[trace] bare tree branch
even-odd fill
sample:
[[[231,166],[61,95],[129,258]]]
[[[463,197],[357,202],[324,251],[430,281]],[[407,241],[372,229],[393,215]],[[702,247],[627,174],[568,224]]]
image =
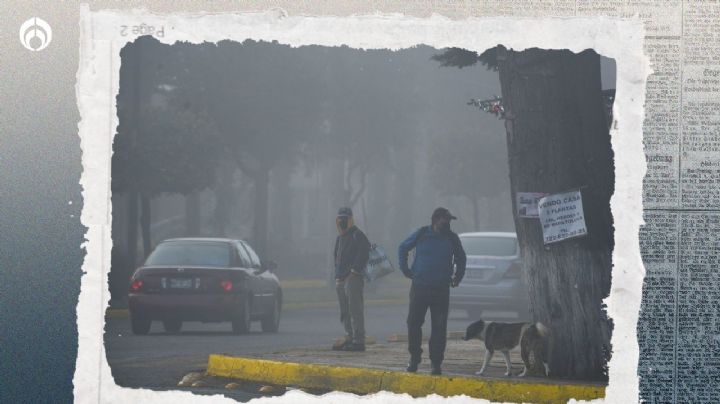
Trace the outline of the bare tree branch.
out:
[[[363,194],[365,190],[366,186],[367,168],[365,167],[360,167],[362,168],[361,173],[361,180],[360,187],[357,191],[355,195],[351,198],[350,202],[350,206],[354,206],[358,200]]]
[[[347,168],[345,174],[345,182],[344,186],[345,200],[349,206],[354,206],[353,197],[354,189],[352,181],[353,175],[355,171],[359,166],[359,163],[346,160],[346,164]]]

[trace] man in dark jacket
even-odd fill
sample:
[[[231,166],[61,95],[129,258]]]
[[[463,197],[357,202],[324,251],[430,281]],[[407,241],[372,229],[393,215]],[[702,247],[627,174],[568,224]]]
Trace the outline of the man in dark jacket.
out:
[[[422,327],[428,307],[431,314],[431,333],[429,341],[429,354],[431,361],[431,373],[435,375],[441,374],[441,365],[444,358],[449,307],[449,288],[458,286],[464,275],[466,262],[466,256],[458,236],[450,228],[450,221],[457,218],[444,208],[437,208],[432,214],[431,225],[422,227],[416,231],[399,246],[400,267],[405,276],[412,279],[408,317],[407,321],[408,331],[408,350],[410,354],[410,361],[407,368],[407,372],[416,372],[421,361]],[[412,269],[408,268],[408,253],[415,248],[415,256]]]
[[[365,234],[354,225],[352,209],[344,207],[339,209],[336,221],[339,234],[336,240],[334,250],[336,289],[339,301],[342,321],[346,331],[345,341],[341,344],[332,346],[335,350],[358,351],[365,351],[364,307],[363,296],[365,269],[369,256],[370,244]]]

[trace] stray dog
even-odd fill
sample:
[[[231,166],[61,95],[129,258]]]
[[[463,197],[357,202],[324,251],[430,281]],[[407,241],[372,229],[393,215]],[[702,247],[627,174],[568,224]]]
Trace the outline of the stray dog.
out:
[[[546,344],[545,337],[549,336],[549,330],[542,324],[538,322],[534,324],[528,323],[515,323],[487,322],[480,320],[469,325],[463,338],[466,341],[476,338],[484,341],[486,350],[483,364],[481,370],[475,373],[482,376],[496,349],[503,353],[506,365],[506,371],[505,376],[511,376],[511,367],[509,354],[510,350],[520,345],[522,359],[525,367],[518,377],[524,377],[530,366],[530,355],[534,354],[534,360],[542,362],[547,377],[549,373],[549,367],[547,363]]]

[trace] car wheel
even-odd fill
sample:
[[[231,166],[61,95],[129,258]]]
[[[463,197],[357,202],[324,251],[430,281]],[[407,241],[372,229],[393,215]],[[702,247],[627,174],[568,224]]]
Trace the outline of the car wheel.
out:
[[[139,315],[135,315],[131,314],[130,318],[131,322],[131,327],[133,334],[140,335],[144,335],[148,334],[151,327],[151,320],[146,318]]]
[[[235,316],[232,320],[232,327],[233,333],[238,334],[249,333],[251,324],[250,315],[250,300],[246,298],[243,303],[240,312],[235,314]]]
[[[169,333],[174,334],[179,333],[182,327],[182,321],[176,320],[165,320],[164,322],[163,320],[163,325],[166,332]]]
[[[278,295],[277,297],[276,295],[273,305],[271,313],[262,318],[261,323],[262,328],[263,332],[277,332],[279,328],[280,315],[281,309],[281,301]]]

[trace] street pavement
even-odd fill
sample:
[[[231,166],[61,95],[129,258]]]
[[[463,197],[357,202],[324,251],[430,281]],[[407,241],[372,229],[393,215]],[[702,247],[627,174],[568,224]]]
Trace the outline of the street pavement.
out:
[[[339,309],[331,304],[324,308],[287,309],[283,311],[279,333],[261,333],[259,323],[254,322],[250,334],[232,335],[229,323],[184,323],[182,333],[175,335],[165,334],[160,323],[155,321],[148,336],[136,336],[130,332],[129,318],[108,318],[106,322],[105,345],[107,357],[116,384],[125,387],[141,387],[161,390],[174,389],[185,374],[194,371],[205,371],[209,354],[220,353],[237,356],[262,354],[303,347],[329,347],[336,338],[344,334],[342,325],[339,320]],[[378,306],[368,305],[365,310],[366,328],[367,335],[376,338],[379,343],[384,343],[391,334],[406,333],[405,319],[407,314],[407,305],[394,305]],[[463,312],[451,312],[448,324],[448,331],[464,330],[470,321]],[[224,393],[240,401],[245,401],[260,395],[250,392],[217,390],[212,393]],[[205,394],[210,393],[207,389],[182,388]],[[424,327],[424,337],[429,331],[429,312]]]

